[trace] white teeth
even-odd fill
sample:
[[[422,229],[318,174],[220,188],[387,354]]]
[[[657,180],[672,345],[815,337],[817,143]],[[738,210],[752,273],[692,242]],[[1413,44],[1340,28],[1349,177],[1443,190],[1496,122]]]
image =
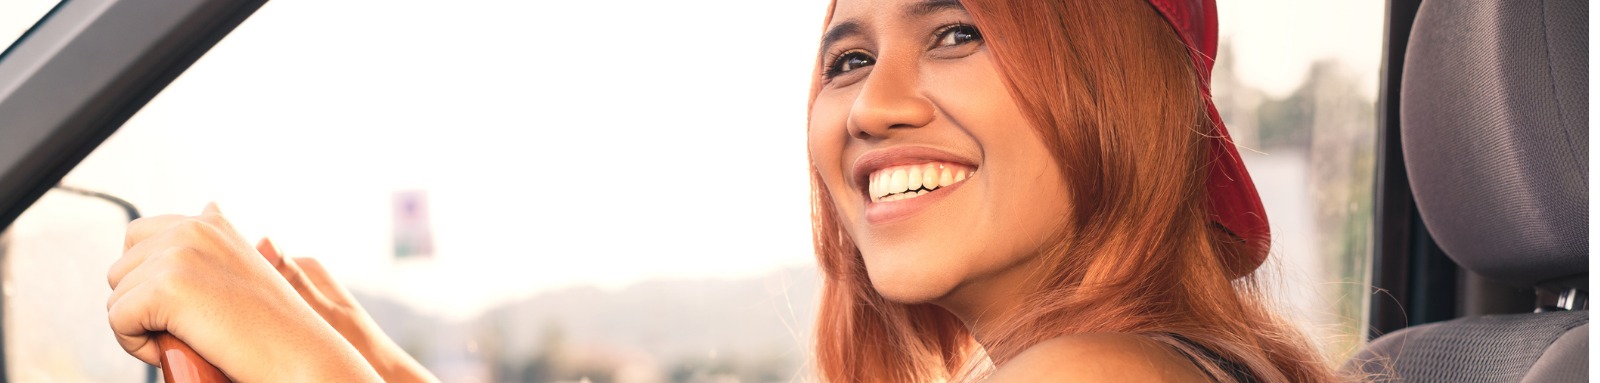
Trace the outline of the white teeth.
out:
[[[869,176],[868,184],[869,188],[869,193],[874,199],[886,193],[884,190],[886,189],[886,183],[881,182],[881,174],[874,174]]]
[[[906,190],[917,190],[921,189],[923,185],[922,168],[919,166],[914,166],[907,169],[907,186]]]
[[[890,189],[890,180],[892,177],[892,172],[884,172],[879,175],[880,189],[880,196],[888,195],[893,192]]]
[[[893,171],[884,172],[882,178],[882,190],[880,196],[884,196],[892,194],[898,192],[898,190],[892,189],[892,181]]]
[[[889,182],[889,191],[892,193],[896,193],[907,190],[907,182],[906,169],[902,168],[895,168],[891,174]]]
[[[868,192],[873,202],[889,202],[918,197],[939,188],[963,181],[972,171],[963,166],[943,163],[926,163],[922,164],[900,166],[878,170],[868,176]]]

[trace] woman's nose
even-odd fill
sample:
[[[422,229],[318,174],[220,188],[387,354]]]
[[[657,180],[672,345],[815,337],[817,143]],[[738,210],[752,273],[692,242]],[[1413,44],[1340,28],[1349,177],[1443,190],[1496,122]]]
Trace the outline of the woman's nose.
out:
[[[931,123],[936,112],[931,101],[923,95],[918,82],[918,75],[915,64],[894,64],[879,62],[868,75],[851,109],[847,124],[847,128],[852,137],[860,139],[885,138],[899,129],[921,127]]]

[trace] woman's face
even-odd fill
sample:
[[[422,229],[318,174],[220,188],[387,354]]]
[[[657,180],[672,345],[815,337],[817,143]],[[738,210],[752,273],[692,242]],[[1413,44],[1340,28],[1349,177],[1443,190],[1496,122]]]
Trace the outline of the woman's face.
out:
[[[1021,273],[1049,238],[1060,231],[1070,209],[1065,180],[1029,121],[1023,117],[992,61],[991,52],[968,14],[956,0],[838,0],[822,45],[823,84],[812,108],[809,131],[810,155],[835,205],[841,224],[861,250],[874,288],[888,299],[908,303],[944,299],[968,290],[993,290],[995,283]]]

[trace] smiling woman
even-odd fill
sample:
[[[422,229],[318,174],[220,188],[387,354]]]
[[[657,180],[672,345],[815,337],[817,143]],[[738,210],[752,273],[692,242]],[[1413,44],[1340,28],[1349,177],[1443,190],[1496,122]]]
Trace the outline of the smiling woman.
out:
[[[988,374],[983,362],[998,364],[994,379],[1026,381],[1049,377],[1247,381],[1330,381],[1329,366],[1300,335],[1263,307],[1249,273],[1265,259],[1268,237],[1262,204],[1203,88],[1216,49],[1214,5],[1209,1],[887,1],[837,0],[830,11],[813,90],[810,126],[816,248],[825,275],[817,345],[818,365],[827,381],[915,381],[968,380]]]

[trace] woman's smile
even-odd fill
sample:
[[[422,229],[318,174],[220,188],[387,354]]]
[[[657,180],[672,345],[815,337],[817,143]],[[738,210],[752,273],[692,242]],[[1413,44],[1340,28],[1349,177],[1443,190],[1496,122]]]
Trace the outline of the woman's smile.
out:
[[[864,214],[869,224],[877,225],[893,222],[916,215],[952,193],[968,179],[978,174],[974,161],[940,150],[917,146],[900,146],[867,152],[856,159],[852,171],[855,187],[861,191],[864,199]]]
[[[920,164],[898,166],[875,171],[869,177],[869,197],[873,203],[883,203],[915,198],[948,187],[965,180],[972,171],[963,166],[947,163],[929,162]]]

